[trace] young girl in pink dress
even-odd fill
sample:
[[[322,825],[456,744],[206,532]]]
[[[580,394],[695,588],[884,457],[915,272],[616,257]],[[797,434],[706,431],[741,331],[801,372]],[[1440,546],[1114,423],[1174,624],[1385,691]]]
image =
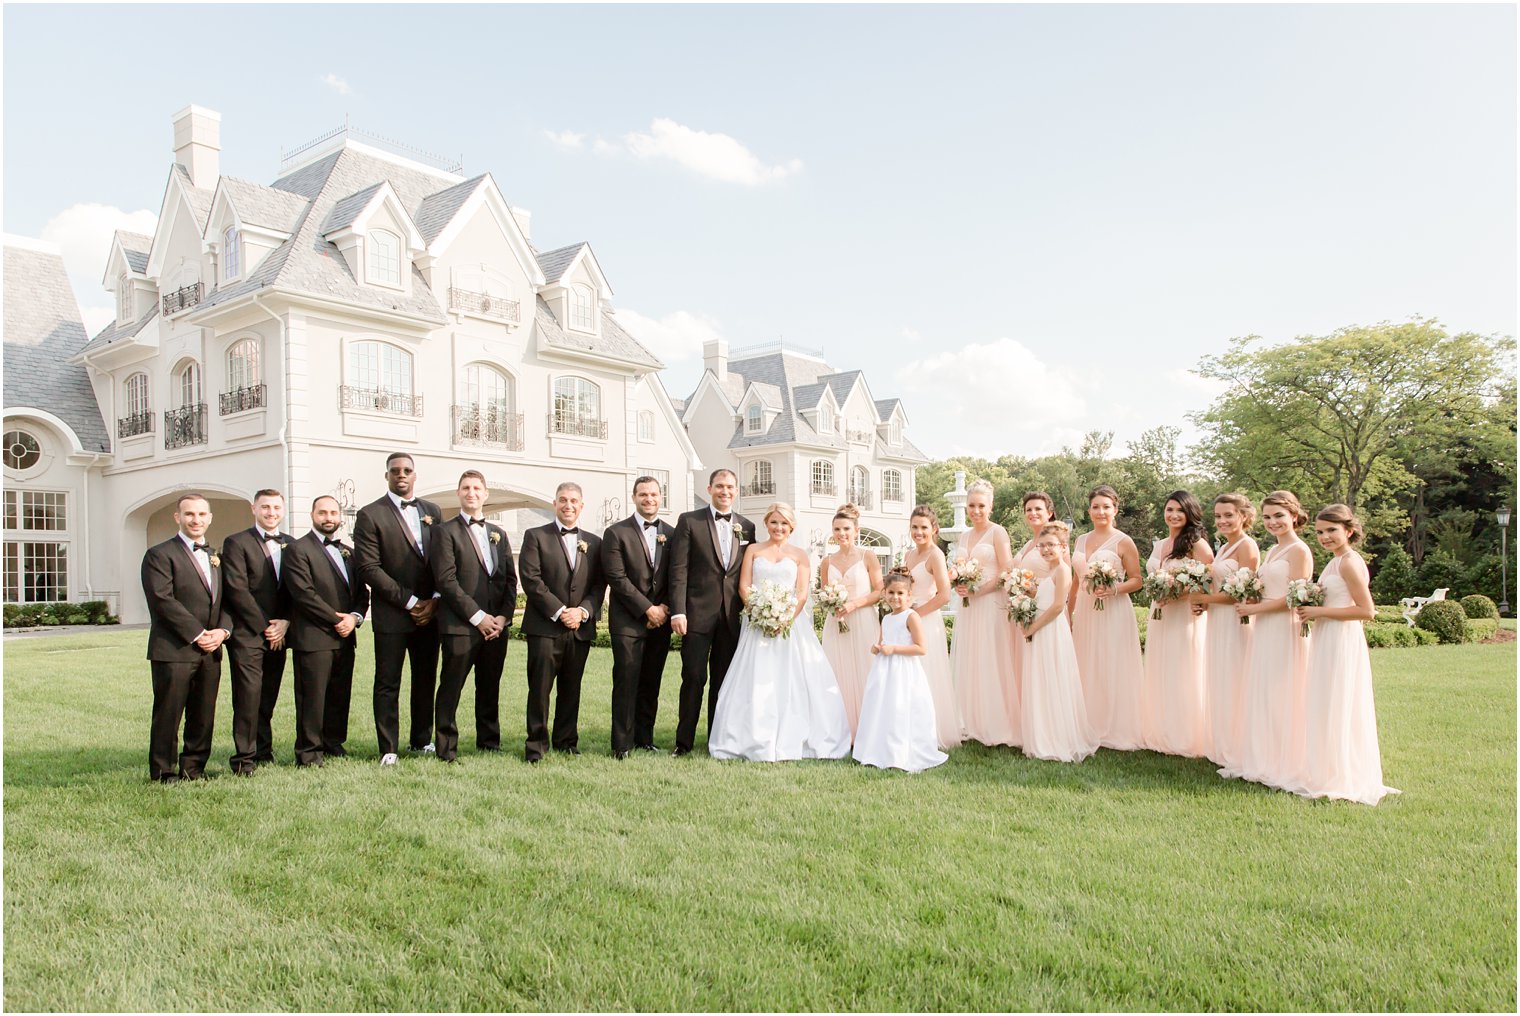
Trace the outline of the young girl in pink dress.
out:
[[[1289,580],[1312,577],[1313,555],[1296,531],[1309,521],[1296,496],[1288,491],[1274,491],[1263,500],[1261,515],[1266,530],[1277,541],[1263,560],[1259,573],[1265,592],[1259,603],[1240,603],[1234,608],[1239,617],[1251,617],[1252,637],[1246,668],[1238,764],[1219,769],[1222,776],[1243,778],[1282,789],[1298,788],[1303,764],[1307,649],[1308,639],[1300,636],[1299,623],[1285,604]]]
[[[1077,762],[1094,753],[1099,746],[1088,722],[1070,629],[1066,619],[1066,603],[1071,584],[1070,568],[1063,559],[1071,531],[1063,522],[1053,521],[1044,524],[1035,542],[1046,566],[1047,574],[1038,581],[1036,598],[1041,613],[1026,627],[1014,631],[1025,640],[1025,665],[1020,699],[1023,749],[1027,756],[1054,761]]]
[[[1140,720],[1143,667],[1137,622],[1130,595],[1141,587],[1143,577],[1138,550],[1132,539],[1114,527],[1120,500],[1114,488],[1105,484],[1093,488],[1088,497],[1088,514],[1095,528],[1078,539],[1071,559],[1076,576],[1068,600],[1072,621],[1073,638],[1089,721],[1100,745],[1122,751],[1143,748]],[[1106,562],[1127,576],[1120,584],[1089,592],[1083,584],[1090,564]]]
[[[1209,749],[1204,673],[1207,618],[1194,615],[1188,596],[1163,602],[1159,620],[1152,614],[1148,622],[1145,657],[1145,680],[1142,695],[1142,734],[1147,747],[1159,752],[1188,757],[1205,756]],[[1170,535],[1156,544],[1148,561],[1148,571],[1160,571],[1171,561],[1191,558],[1210,566],[1214,556],[1205,536],[1201,503],[1192,493],[1180,489],[1169,494],[1163,513]]]
[[[921,663],[931,634],[911,605],[912,578],[904,568],[894,568],[884,582],[884,596],[891,611],[881,622],[881,641],[871,649],[875,655],[863,703],[852,756],[861,764],[919,772],[946,762],[948,756],[937,747],[936,722],[927,677]]]
[[[1234,600],[1220,591],[1221,585],[1243,567],[1255,572],[1260,566],[1260,549],[1249,533],[1255,521],[1255,507],[1246,496],[1236,493],[1223,493],[1216,498],[1213,506],[1216,531],[1224,543],[1212,566],[1212,592],[1193,596],[1193,612],[1208,615],[1205,671],[1211,750],[1209,757],[1220,766],[1229,768],[1238,764],[1246,660],[1254,626],[1240,623],[1233,608]]]
[[[1352,548],[1362,539],[1362,525],[1347,506],[1333,503],[1320,511],[1314,525],[1319,544],[1334,555],[1322,571],[1319,580],[1325,591],[1325,605],[1296,608],[1296,620],[1313,623],[1308,649],[1305,753],[1297,791],[1307,797],[1331,797],[1375,806],[1385,795],[1400,792],[1384,785],[1376,723],[1371,667],[1362,623],[1375,617],[1366,564]]]
[[[1054,518],[1054,500],[1048,493],[1037,491],[1025,492],[1022,501],[1022,508],[1026,524],[1032,535],[1014,556],[1014,567],[1029,570],[1034,573],[1037,582],[1051,573],[1051,567],[1045,562],[1037,548],[1038,538],[1044,526]],[[1020,636],[1013,639],[1014,647],[1014,686],[1022,700],[1024,662],[1028,645]],[[1063,551],[1062,560],[1066,560],[1067,555]]]
[[[978,480],[968,487],[965,514],[971,529],[961,534],[950,560],[975,559],[982,565],[982,580],[975,590],[964,584],[955,585],[954,592],[958,599],[950,663],[965,737],[985,745],[1019,746],[1019,702],[1013,682],[1013,634],[1006,612],[1007,597],[999,582],[999,575],[1013,567],[1010,541],[1004,528],[989,521],[994,493],[990,483]]]
[[[935,711],[938,746],[946,751],[959,745],[963,737],[951,672],[946,633],[941,610],[952,594],[944,554],[935,543],[939,528],[936,512],[927,504],[913,508],[910,518],[910,535],[914,546],[904,554],[903,564],[912,578],[912,603],[926,634],[926,652],[922,661]]]
[[[880,641],[880,624],[876,608],[881,592],[881,572],[877,557],[856,547],[859,511],[853,504],[839,507],[833,520],[833,534],[838,550],[823,561],[820,570],[820,586],[841,582],[847,587],[850,599],[836,615],[825,620],[821,645],[835,674],[844,701],[851,731],[855,732],[872,660],[871,647]]]

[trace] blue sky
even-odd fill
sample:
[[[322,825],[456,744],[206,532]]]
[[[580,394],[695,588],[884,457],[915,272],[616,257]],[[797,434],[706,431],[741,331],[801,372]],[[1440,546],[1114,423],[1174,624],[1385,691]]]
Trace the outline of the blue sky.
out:
[[[1091,428],[1116,430],[1118,444],[1207,403],[1211,390],[1187,370],[1238,334],[1275,342],[1355,324],[1433,315],[1451,329],[1516,334],[1516,30],[1514,6],[525,6],[7,6],[4,11],[4,230],[60,242],[90,316],[110,313],[98,280],[111,228],[151,226],[172,156],[169,115],[192,101],[222,113],[222,173],[267,182],[277,176],[280,153],[342,122],[464,160],[467,175],[490,170],[512,203],[532,210],[534,242],[543,249],[589,239],[612,283],[621,318],[667,361],[666,386],[679,398],[695,385],[702,339],[720,335],[737,347],[779,339],[823,351],[837,368],[863,368],[876,397],[903,396],[913,438],[932,455],[1052,452]]]

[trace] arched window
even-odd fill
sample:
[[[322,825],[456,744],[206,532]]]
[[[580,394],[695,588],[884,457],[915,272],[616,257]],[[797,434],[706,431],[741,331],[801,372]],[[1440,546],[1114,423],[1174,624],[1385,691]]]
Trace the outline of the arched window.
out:
[[[754,460],[745,465],[745,484],[741,493],[745,496],[773,496],[775,492],[772,468],[772,464],[767,460]]]
[[[595,311],[595,300],[594,295],[590,287],[583,285],[575,285],[571,291],[571,327],[577,330],[588,332],[594,331]]]
[[[756,404],[749,407],[746,414],[746,433],[751,434],[756,434],[761,432],[763,427],[763,411],[759,405]]]
[[[3,440],[4,457],[4,466],[14,470],[24,470],[32,468],[40,461],[41,455],[40,444],[31,433],[21,430],[14,430],[5,433]]]
[[[206,407],[203,401],[202,368],[196,361],[187,359],[177,366],[172,376],[173,396],[177,403],[175,408],[165,413],[164,448],[169,449],[205,444],[208,438]]]
[[[827,405],[820,405],[818,411],[819,429],[820,433],[827,434],[831,434],[833,430],[833,419],[831,411]]]
[[[229,389],[236,390],[254,387],[261,383],[259,341],[253,338],[244,338],[230,346],[226,355],[226,369],[227,385]]]
[[[175,372],[175,390],[177,397],[176,408],[192,407],[202,402],[202,370],[197,362],[191,360],[184,362]]]
[[[343,408],[365,409],[411,416],[421,416],[421,397],[413,397],[413,375],[412,354],[392,344],[371,340],[350,342],[347,384],[341,392]]]
[[[836,494],[833,463],[826,460],[813,460],[811,471],[811,493],[832,496]]]
[[[464,443],[491,445],[520,451],[522,447],[521,417],[514,412],[515,386],[512,377],[488,364],[470,363],[464,369],[461,384],[460,401],[455,407],[455,440]]]
[[[230,280],[238,277],[241,270],[241,244],[240,231],[234,226],[230,226],[224,231],[223,252],[224,278]]]
[[[870,474],[869,470],[863,466],[856,466],[851,469],[849,477],[847,496],[848,501],[863,509],[870,509],[872,505]]]
[[[883,471],[882,480],[883,502],[900,502],[904,501],[903,480],[901,471],[894,469],[888,469]]]
[[[369,282],[394,286],[401,286],[401,272],[400,239],[396,234],[380,229],[370,230],[367,243],[368,255],[368,270]]]
[[[137,372],[127,378],[125,384],[125,399],[127,414],[130,416],[151,413],[149,379],[145,372]]]
[[[655,419],[653,411],[638,411],[637,418],[637,437],[640,442],[652,443],[655,441],[654,428]]]
[[[900,422],[894,418],[889,427],[889,445],[893,447],[900,446],[902,441],[901,426]]]
[[[118,300],[118,318],[122,323],[133,319],[133,288],[129,274],[124,273],[119,277],[117,294]]]
[[[552,433],[603,438],[607,437],[607,424],[601,417],[600,389],[594,382],[578,377],[566,376],[557,378],[553,381],[553,409],[550,419],[550,429]]]

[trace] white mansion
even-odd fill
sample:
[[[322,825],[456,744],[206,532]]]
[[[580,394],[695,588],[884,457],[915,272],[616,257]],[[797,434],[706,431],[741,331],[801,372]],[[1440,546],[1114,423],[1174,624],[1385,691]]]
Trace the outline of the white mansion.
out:
[[[905,418],[897,401],[874,402],[859,372],[836,373],[819,360],[789,351],[725,360],[725,350],[708,350],[708,373],[685,404],[673,404],[659,378],[662,363],[615,321],[609,284],[588,243],[541,251],[532,242],[529,213],[509,205],[488,173],[469,179],[337,132],[293,159],[270,186],[219,175],[219,116],[193,105],[173,116],[174,152],[153,237],[117,232],[102,284],[115,295],[116,321],[89,338],[58,254],[35,242],[7,236],[4,257],[4,602],[105,599],[130,623],[147,619],[137,576],[144,549],[172,534],[177,493],[196,488],[212,500],[214,542],[251,523],[247,499],[268,486],[286,493],[288,531],[304,534],[313,498],[333,492],[349,512],[382,494],[385,454],[403,449],[417,460],[419,493],[451,509],[456,478],[467,467],[487,474],[492,514],[547,507],[560,480],[575,479],[586,491],[584,524],[596,530],[628,513],[630,480],[646,472],[664,480],[671,514],[697,504],[710,469],[726,463],[741,473],[743,512],[776,498],[791,500],[805,517],[797,542],[827,534],[827,517],[845,496],[859,503],[879,544],[903,545],[919,453],[901,436]]]

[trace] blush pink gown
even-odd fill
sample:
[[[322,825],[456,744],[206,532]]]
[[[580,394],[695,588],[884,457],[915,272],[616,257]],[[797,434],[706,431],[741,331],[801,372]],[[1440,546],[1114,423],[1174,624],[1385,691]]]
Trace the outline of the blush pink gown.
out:
[[[1186,757],[1203,757],[1209,752],[1204,672],[1207,615],[1195,617],[1188,602],[1170,601],[1162,605],[1162,618],[1148,620],[1142,700],[1142,734],[1146,747],[1159,752]],[[1170,538],[1158,542],[1147,564],[1152,573],[1163,567],[1171,542]]]
[[[860,711],[873,658],[870,648],[880,640],[880,621],[875,603],[853,610],[844,619],[850,631],[839,632],[839,620],[831,616],[825,619],[822,636],[822,648],[834,673],[845,704],[846,714],[852,735],[857,729]],[[840,573],[832,555],[822,564],[823,584],[843,581],[852,600],[869,594],[871,586],[869,573],[863,556]]]
[[[1020,700],[1024,754],[1051,761],[1078,762],[1094,753],[1099,745],[1089,725],[1071,632],[1065,617],[1061,616],[1037,631],[1026,644],[1022,635],[1016,636],[1025,649],[1023,681]],[[1036,598],[1042,613],[1054,603],[1054,580],[1048,576],[1039,581]]]
[[[969,606],[959,605],[953,632],[951,667],[965,738],[986,745],[1020,746],[1019,703],[1014,677],[1014,653],[1012,627],[1006,612],[1007,598],[1000,588],[972,598]],[[983,590],[997,583],[998,570],[994,536],[990,527],[976,544],[974,532],[964,533],[953,554],[978,558],[983,568]]]
[[[1089,552],[1090,533],[1079,538],[1072,559],[1077,587],[1076,602],[1072,613],[1074,645],[1090,724],[1101,746],[1121,750],[1135,750],[1143,747],[1140,722],[1143,667],[1137,621],[1129,593],[1108,597],[1103,611],[1095,609],[1095,597],[1082,586],[1089,562],[1106,560],[1118,570],[1123,567],[1117,550],[1123,535],[1115,531],[1102,546]]]
[[[959,745],[963,737],[950,666],[950,660],[945,628],[941,611],[937,609],[921,617],[928,645],[927,652],[922,661],[935,711],[937,736],[940,749],[948,750]],[[937,592],[934,578],[928,567],[928,562],[924,560],[911,569],[913,602],[916,607],[933,598]]]
[[[1223,767],[1232,767],[1238,764],[1244,691],[1245,667],[1255,623],[1242,625],[1232,604],[1209,604],[1206,642],[1205,667],[1212,761]],[[1228,555],[1251,538],[1245,537],[1223,549],[1211,567],[1214,591],[1241,567],[1241,563]]]

